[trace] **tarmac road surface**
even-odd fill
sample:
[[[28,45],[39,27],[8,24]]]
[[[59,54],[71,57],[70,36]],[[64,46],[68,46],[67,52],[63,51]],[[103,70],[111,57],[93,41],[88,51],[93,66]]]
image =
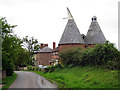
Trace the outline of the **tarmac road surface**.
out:
[[[57,85],[53,84],[52,83],[41,76],[33,72],[25,71],[15,71],[15,74],[16,72],[18,76],[17,77],[13,84],[9,87],[11,88],[57,88]]]

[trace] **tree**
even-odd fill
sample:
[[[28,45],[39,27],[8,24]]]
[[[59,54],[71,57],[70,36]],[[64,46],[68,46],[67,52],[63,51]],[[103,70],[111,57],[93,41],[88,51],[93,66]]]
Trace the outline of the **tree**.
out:
[[[12,33],[12,29],[17,25],[12,25],[8,24],[6,19],[3,17],[1,18],[0,19],[1,29],[2,33],[1,31],[2,39],[1,38],[2,43],[2,67],[3,65],[2,69],[5,70],[6,70],[7,74],[8,75],[12,75],[13,73],[14,65],[12,61],[11,54],[12,51],[11,50],[12,46],[13,48],[13,43],[11,42],[13,42],[15,38],[11,38],[12,35],[9,33]]]
[[[18,66],[23,65],[27,65],[27,64],[30,59],[28,51],[20,47],[20,48],[17,49],[17,56],[15,62],[14,60],[14,64],[17,71],[18,67]]]
[[[38,45],[38,40],[33,37],[29,38],[28,37],[27,35],[25,38],[23,38],[24,45],[25,49],[26,47],[29,52],[29,55],[31,58],[35,50],[36,52],[40,47],[39,43]]]
[[[6,35],[7,35],[13,32],[13,28],[14,28],[18,25],[12,25],[8,24],[8,23],[5,17],[1,17],[0,19],[2,32],[2,38],[4,39]]]
[[[23,41],[16,36],[18,35],[12,35],[11,33],[13,32],[13,28],[17,26],[16,25],[12,25],[8,24],[6,19],[4,18],[0,18],[0,21],[2,25],[2,67],[3,65],[2,69],[5,70],[6,70],[8,76],[11,76],[13,73],[14,69],[17,69],[19,65],[24,64],[28,61],[26,60],[29,60],[29,55],[27,50],[26,52],[26,50],[22,48],[22,45]]]

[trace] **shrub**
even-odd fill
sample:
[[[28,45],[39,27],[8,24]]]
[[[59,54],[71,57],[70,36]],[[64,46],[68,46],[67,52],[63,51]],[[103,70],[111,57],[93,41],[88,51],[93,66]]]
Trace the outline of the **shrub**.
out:
[[[104,65],[108,65],[109,68],[114,68],[112,67],[117,68],[118,64],[116,63],[119,63],[120,59],[120,52],[116,49],[112,43],[109,43],[108,41],[104,44],[98,44],[94,47],[96,48],[90,49],[89,48],[87,52],[87,49],[83,54],[81,59],[82,61],[80,62],[84,65],[98,65],[99,66]]]
[[[29,70],[29,66],[27,66],[28,71]]]
[[[32,70],[32,65],[30,65],[28,66],[27,67],[28,70]]]
[[[60,68],[58,69],[62,69],[63,68],[61,64],[57,64],[55,65],[49,66],[43,70],[46,72],[53,72],[54,70]]]
[[[32,67],[32,70],[35,71],[35,67]]]
[[[12,76],[14,71],[14,65],[15,64],[11,63],[7,66],[9,66],[6,70],[6,75],[8,76]]]
[[[111,70],[118,69],[118,65],[119,65],[117,62],[113,61],[108,61],[106,65],[106,68],[113,69]]]
[[[41,71],[41,68],[39,68],[38,71]]]
[[[39,67],[37,66],[35,66],[35,71],[39,71]]]
[[[53,65],[51,66],[49,66],[43,70],[46,72],[53,72],[55,69]]]
[[[91,51],[92,53],[93,48],[88,48],[90,47],[86,48],[83,52],[81,56],[81,60],[80,65],[85,66],[83,65],[88,65],[92,62],[89,61],[91,60],[90,57],[92,58]]]
[[[92,48],[85,48],[83,49],[79,47],[77,48],[69,48],[62,51],[59,55],[61,59],[62,63],[62,64],[67,65],[69,65],[70,68],[75,66],[78,65],[76,66],[82,65],[82,66],[86,65],[90,65],[99,66],[106,65],[108,69],[109,68],[111,69],[116,68],[114,69],[120,68],[120,67],[118,67],[120,63],[120,52],[116,49],[112,43],[109,43],[108,41],[104,44],[98,44],[94,46],[96,47]]]
[[[82,53],[82,52],[85,50],[80,47],[77,48],[68,48],[64,50],[61,52],[60,52],[59,56],[60,56],[62,60],[62,64],[69,65],[71,64],[76,65],[80,65],[80,64]]]

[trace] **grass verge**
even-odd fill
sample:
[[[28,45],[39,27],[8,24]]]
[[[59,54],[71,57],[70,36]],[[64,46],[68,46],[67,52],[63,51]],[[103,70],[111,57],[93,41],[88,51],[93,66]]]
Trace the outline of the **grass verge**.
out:
[[[51,80],[55,81],[59,88],[118,88],[119,86],[118,75],[118,71],[116,70],[110,70],[99,68],[91,67],[87,66],[89,67],[84,66],[86,67],[77,67],[71,68],[57,69],[53,72],[49,73],[50,72],[45,73],[41,71],[32,71],[46,78],[47,79],[53,81]]]
[[[1,88],[4,90],[10,87],[15,80],[17,76],[17,74],[15,73],[13,73],[13,76],[6,76],[4,79],[3,77],[2,84],[6,84]]]

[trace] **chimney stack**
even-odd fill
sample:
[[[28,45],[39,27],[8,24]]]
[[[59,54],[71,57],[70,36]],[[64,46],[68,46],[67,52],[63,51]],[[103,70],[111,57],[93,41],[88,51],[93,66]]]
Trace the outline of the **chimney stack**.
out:
[[[53,49],[55,49],[55,42],[53,42]]]
[[[47,44],[43,44],[46,46],[45,47],[49,45]]]
[[[41,43],[41,45],[40,49],[44,48],[43,47],[43,43]]]

